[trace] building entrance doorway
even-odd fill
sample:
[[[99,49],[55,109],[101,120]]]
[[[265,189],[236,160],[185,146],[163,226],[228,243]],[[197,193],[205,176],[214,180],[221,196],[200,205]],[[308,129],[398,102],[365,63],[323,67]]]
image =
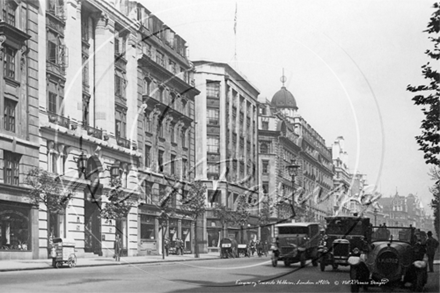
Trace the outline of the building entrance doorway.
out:
[[[91,252],[100,256],[102,256],[101,231],[101,220],[100,216],[101,206],[101,198],[103,187],[99,180],[99,168],[94,158],[91,156],[87,162],[87,167],[85,176],[87,180],[90,180],[90,184],[86,186],[84,191],[85,223],[85,252]]]

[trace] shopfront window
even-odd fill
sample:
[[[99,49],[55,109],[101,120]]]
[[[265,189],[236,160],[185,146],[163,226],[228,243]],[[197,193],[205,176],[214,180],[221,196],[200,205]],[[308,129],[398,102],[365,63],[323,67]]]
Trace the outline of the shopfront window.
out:
[[[154,217],[152,216],[145,215],[141,214],[141,239],[144,240],[155,240],[155,224]]]
[[[170,241],[175,241],[178,235],[177,234],[177,227],[178,229],[177,220],[175,219],[170,219],[169,222],[169,237]]]
[[[184,250],[187,251],[191,251],[191,221],[183,220],[182,220],[182,239],[184,243]]]
[[[221,226],[215,221],[211,220],[208,220],[207,226],[208,225],[207,229],[208,239],[208,246],[211,247],[218,247],[219,243],[219,238],[221,230]]]
[[[26,207],[21,205],[6,204],[0,203],[0,237],[1,241],[0,250],[10,250],[27,251],[31,250],[31,234],[30,207]]]

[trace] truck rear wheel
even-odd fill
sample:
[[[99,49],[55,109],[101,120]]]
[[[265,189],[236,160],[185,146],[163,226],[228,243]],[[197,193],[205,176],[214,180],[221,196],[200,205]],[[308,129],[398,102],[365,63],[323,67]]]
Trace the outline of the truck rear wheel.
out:
[[[306,257],[305,252],[303,252],[301,253],[299,259],[300,257],[300,265],[301,267],[305,267],[306,263]]]
[[[320,269],[322,272],[325,271],[325,265],[326,267],[324,257],[321,257],[320,260]]]
[[[358,281],[358,277],[357,268],[356,268],[352,266],[350,268],[350,278],[352,283],[351,286],[351,291],[352,293],[356,293],[359,292],[359,286],[357,282]]]
[[[278,259],[276,255],[275,257],[275,254],[273,254],[271,259],[272,263],[272,266],[275,267],[277,266]]]

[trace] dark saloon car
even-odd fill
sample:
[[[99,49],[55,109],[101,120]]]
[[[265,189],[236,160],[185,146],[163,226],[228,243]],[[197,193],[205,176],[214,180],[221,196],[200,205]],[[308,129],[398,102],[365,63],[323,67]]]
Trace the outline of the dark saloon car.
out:
[[[370,286],[375,286],[379,285],[383,288],[407,288],[413,291],[421,292],[427,281],[427,264],[423,259],[425,252],[425,248],[421,241],[417,236],[413,227],[391,227],[381,226],[379,227],[373,227],[372,241],[367,250],[361,251],[359,255],[352,255],[349,259],[350,266],[351,292],[358,292],[362,285],[366,290]]]

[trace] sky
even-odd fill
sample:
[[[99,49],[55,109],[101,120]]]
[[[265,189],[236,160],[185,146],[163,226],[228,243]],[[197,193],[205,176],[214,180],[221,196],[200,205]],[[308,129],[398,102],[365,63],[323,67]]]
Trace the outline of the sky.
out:
[[[417,85],[424,83],[420,67],[430,60],[424,55],[425,50],[432,47],[425,29],[432,13],[434,1],[416,0],[373,0],[367,1],[351,0],[172,0],[139,0],[151,11],[187,41],[190,60],[205,60],[229,63],[246,77],[260,92],[260,99],[270,99],[282,86],[280,79],[284,72],[287,79],[285,86],[294,95],[299,108],[298,112],[326,141],[329,148],[338,136],[344,136],[350,172],[366,174],[368,184],[376,185],[385,198],[397,193],[401,195],[415,194],[421,198],[426,210],[432,196],[428,188],[434,184],[428,174],[431,166],[425,164],[422,153],[414,137],[421,133],[420,126],[423,116],[421,108],[412,104],[413,93],[406,91],[407,84]]]

